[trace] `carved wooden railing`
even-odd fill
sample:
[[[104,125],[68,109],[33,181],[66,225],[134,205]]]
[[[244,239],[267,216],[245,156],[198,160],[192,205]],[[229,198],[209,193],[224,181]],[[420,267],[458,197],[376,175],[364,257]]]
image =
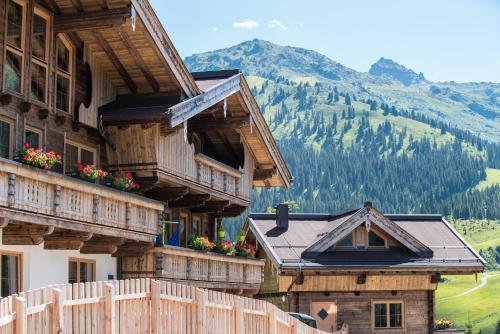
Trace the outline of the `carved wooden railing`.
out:
[[[202,184],[231,195],[238,197],[247,197],[246,194],[243,194],[240,188],[241,180],[243,173],[239,171],[213,159],[202,154],[199,153],[194,156],[196,162],[197,176],[197,181]]]
[[[327,334],[308,326],[280,310],[275,306],[266,302],[219,292],[211,291],[178,284],[147,279],[57,285],[39,289],[0,299],[0,333],[5,334],[23,333],[27,334],[64,333],[82,334],[89,333],[107,334],[122,333],[191,334]]]
[[[262,283],[264,262],[259,260],[202,252],[180,247],[165,246],[163,247],[158,247],[148,251],[143,262],[146,267],[138,268],[134,258],[123,258],[122,276],[126,278],[145,277],[146,273],[153,273],[155,278],[175,280],[181,280],[203,282],[226,283],[234,283],[259,286]]]
[[[158,234],[159,219],[164,207],[163,203],[139,196],[83,181],[56,173],[46,171],[8,160],[0,158],[0,205],[9,209],[32,213],[45,216],[94,224],[137,232],[152,234]]]

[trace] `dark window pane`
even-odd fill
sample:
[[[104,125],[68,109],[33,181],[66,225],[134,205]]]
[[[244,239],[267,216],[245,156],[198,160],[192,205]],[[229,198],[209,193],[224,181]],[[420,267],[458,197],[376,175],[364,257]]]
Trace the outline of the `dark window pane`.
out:
[[[373,232],[371,230],[368,234],[369,240],[369,246],[372,247],[384,247],[385,245],[385,240]]]
[[[8,50],[6,52],[6,62],[4,71],[5,87],[7,89],[16,92],[21,92],[21,86],[22,64],[22,57]]]
[[[65,168],[67,173],[71,173],[76,166],[78,162],[78,147],[68,144],[66,144],[65,161]]]
[[[10,142],[10,124],[5,122],[0,121],[0,157],[5,158],[9,158]]]
[[[390,304],[390,327],[402,327],[402,304],[397,303],[399,304]]]
[[[18,284],[19,284],[19,256],[15,255],[1,255],[1,296],[6,297],[20,292]]]
[[[353,245],[353,237],[352,233],[351,233],[343,239],[339,241],[336,245],[338,247],[352,247]]]
[[[57,109],[64,111],[69,112],[69,108],[70,86],[70,80],[58,74],[57,79],[56,105]]]
[[[83,149],[81,149],[81,157],[80,162],[84,165],[93,165],[94,163],[94,153],[90,151]]]
[[[57,65],[58,69],[62,70],[69,73],[70,53],[69,51],[63,43],[59,40],[58,39],[57,48]]]
[[[26,132],[26,136],[25,143],[27,143],[32,147],[36,148],[37,150],[39,147],[40,140],[40,136],[38,133],[27,130]]]
[[[92,263],[80,262],[80,279],[79,283],[92,282],[93,280],[94,272],[93,274],[94,269],[94,265]]]
[[[22,49],[22,34],[23,8],[18,4],[12,1],[8,1],[8,5],[7,32],[7,43],[20,49]]]
[[[73,283],[77,283],[77,266],[78,266],[77,262],[71,261],[69,262],[68,273],[68,283],[73,284]]]
[[[42,60],[46,61],[46,37],[47,21],[42,17],[35,14],[33,24],[33,35],[32,44],[33,50],[32,52],[34,56]]]
[[[46,82],[46,70],[44,67],[34,63],[32,63],[31,74],[31,98],[38,101],[45,102]]]
[[[387,305],[385,304],[375,304],[375,327],[378,328],[386,328],[387,326]]]

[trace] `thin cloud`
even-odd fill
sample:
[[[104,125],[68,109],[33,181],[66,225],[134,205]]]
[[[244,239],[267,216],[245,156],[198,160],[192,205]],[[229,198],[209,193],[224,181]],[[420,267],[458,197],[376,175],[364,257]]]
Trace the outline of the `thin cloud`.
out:
[[[303,27],[304,26],[303,22],[298,22],[299,27]]]
[[[260,24],[257,22],[253,20],[249,19],[245,19],[241,21],[237,21],[233,23],[233,27],[235,28],[247,30],[250,30],[258,28]]]
[[[273,29],[278,28],[276,29],[286,30],[288,29],[282,22],[276,19],[274,19],[269,21],[268,26],[269,28]]]
[[[217,32],[218,31],[218,27],[212,27],[212,30],[213,32]]]

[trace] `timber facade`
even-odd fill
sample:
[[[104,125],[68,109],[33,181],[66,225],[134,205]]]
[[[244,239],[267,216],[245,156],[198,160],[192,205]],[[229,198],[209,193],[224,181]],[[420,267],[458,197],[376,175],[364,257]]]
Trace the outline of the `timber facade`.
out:
[[[256,260],[203,254],[186,249],[190,237],[196,234],[214,239],[223,218],[238,216],[249,207],[252,187],[285,187],[290,184],[291,176],[243,75],[237,70],[197,73],[189,73],[147,0],[1,0],[0,5],[1,92],[0,99],[0,210],[2,278],[2,296],[55,283],[80,283],[121,278],[154,278],[167,281],[186,282],[202,287],[250,295],[258,291],[262,278],[263,262]],[[101,167],[110,173],[126,171],[139,185],[139,191],[132,193],[109,188],[104,181],[99,184],[75,178],[77,163]],[[62,162],[49,171],[22,163],[19,152],[25,144],[32,148],[61,155]]]
[[[320,329],[327,331],[335,330],[348,323],[351,333],[433,333],[435,294],[441,275],[448,274],[466,275],[484,271],[485,262],[440,215],[384,215],[367,202],[363,207],[332,214],[289,214],[287,205],[278,205],[276,214],[251,214],[245,227],[250,230],[250,239],[258,245],[258,257],[265,260],[264,281],[256,298],[272,301],[288,311],[309,314],[317,320]]]

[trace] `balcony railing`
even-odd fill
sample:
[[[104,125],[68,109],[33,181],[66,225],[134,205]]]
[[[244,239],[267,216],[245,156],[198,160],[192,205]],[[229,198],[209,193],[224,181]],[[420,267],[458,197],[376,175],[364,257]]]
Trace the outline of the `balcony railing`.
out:
[[[247,197],[247,194],[241,194],[241,180],[243,173],[202,154],[196,154],[194,158],[197,165],[197,181],[202,184],[231,195],[239,197]]]
[[[142,263],[143,267],[137,272],[137,266],[138,264],[134,258],[124,258],[122,275],[126,278],[145,277],[145,273],[150,273],[150,276],[154,278],[181,281],[190,281],[199,282],[198,286],[216,287],[217,284],[205,285],[202,283],[219,283],[222,288],[224,284],[235,285],[241,284],[248,285],[255,285],[257,288],[262,283],[264,262],[259,260],[201,252],[190,249],[168,246],[153,249],[146,254],[146,258]]]
[[[0,205],[9,209],[41,215],[51,218],[69,220],[87,223],[129,231],[144,233],[154,235],[158,234],[158,226],[160,215],[164,208],[163,203],[132,194],[124,192],[59,174],[24,165],[16,162],[0,158]]]

